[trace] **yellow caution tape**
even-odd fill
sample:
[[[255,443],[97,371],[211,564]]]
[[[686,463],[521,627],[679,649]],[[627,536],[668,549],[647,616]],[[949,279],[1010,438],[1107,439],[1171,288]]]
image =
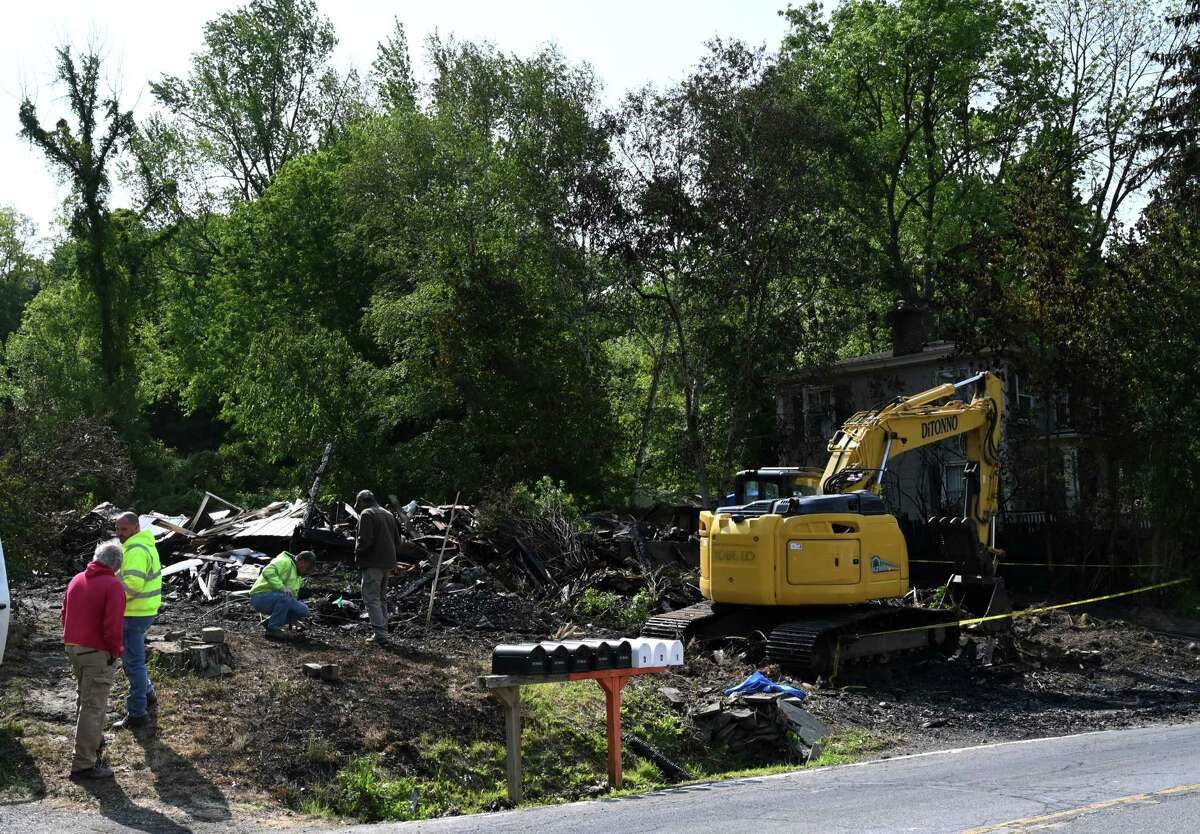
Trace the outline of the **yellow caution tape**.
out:
[[[861,637],[871,637],[956,626],[961,627],[1004,619],[1013,619],[1054,610],[1083,605],[1147,592],[1190,582],[1190,578],[1181,578],[1139,588],[1071,602],[1057,604],[1019,611],[927,625],[911,627],[856,636]]]
[[[1000,563],[999,568],[1012,567],[1058,567],[1103,569],[1144,568],[1163,567],[1165,563],[1140,563],[1116,565],[1073,563],[1036,563],[1005,561]],[[916,560],[910,559],[909,564],[934,564],[955,565],[960,563],[950,560]]]

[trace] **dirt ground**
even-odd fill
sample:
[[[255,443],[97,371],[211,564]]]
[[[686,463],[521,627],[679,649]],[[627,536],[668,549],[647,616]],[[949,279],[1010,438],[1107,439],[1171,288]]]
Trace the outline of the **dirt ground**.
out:
[[[153,632],[223,625],[238,666],[230,676],[210,679],[151,670],[160,696],[157,736],[148,739],[110,732],[106,758],[117,771],[116,784],[85,789],[66,780],[73,731],[74,683],[61,649],[58,614],[65,579],[57,577],[19,586],[9,649],[0,673],[0,767],[0,802],[42,799],[61,806],[150,821],[149,831],[210,824],[221,830],[295,826],[307,795],[356,755],[376,752],[389,770],[418,778],[431,775],[422,750],[430,737],[501,743],[503,736],[500,709],[476,688],[475,677],[487,672],[491,648],[497,643],[548,638],[559,623],[529,602],[476,589],[446,600],[428,636],[415,609],[397,615],[392,649],[364,646],[366,628],[354,617],[313,622],[302,640],[279,644],[262,639],[258,617],[244,601],[199,604],[183,601],[167,606]],[[985,666],[973,637],[953,657],[904,656],[884,665],[855,665],[812,691],[805,706],[838,733],[860,732],[877,739],[877,756],[1084,731],[1200,719],[1200,623],[1176,620],[1152,629],[1128,621],[1144,615],[1125,608],[1046,613],[1017,620],[1012,649]],[[642,685],[675,688],[685,695],[679,711],[685,732],[691,732],[687,709],[715,699],[755,669],[730,648],[691,646],[687,665]],[[342,681],[330,684],[303,676],[301,665],[312,660],[339,663]],[[348,572],[318,578],[318,589],[335,593],[348,585]],[[119,717],[125,684],[119,674],[110,716]]]

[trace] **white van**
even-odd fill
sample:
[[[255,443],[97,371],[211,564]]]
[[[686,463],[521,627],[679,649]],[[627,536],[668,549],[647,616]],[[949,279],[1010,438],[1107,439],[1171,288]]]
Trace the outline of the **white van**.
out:
[[[2,544],[0,544],[0,663],[2,663],[4,654],[8,629],[11,604],[5,569],[5,563]]]

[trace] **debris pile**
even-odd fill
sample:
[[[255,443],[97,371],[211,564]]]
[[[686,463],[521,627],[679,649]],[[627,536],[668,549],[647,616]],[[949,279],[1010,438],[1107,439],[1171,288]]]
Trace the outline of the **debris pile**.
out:
[[[672,555],[692,547],[698,552],[698,542],[676,527],[665,529],[609,516],[590,516],[579,523],[553,518],[530,518],[517,515],[496,518],[495,509],[410,502],[403,507],[392,497],[393,509],[406,539],[402,558],[414,565],[410,575],[399,579],[389,598],[400,610],[419,607],[429,594],[429,585],[437,575],[434,615],[446,624],[505,630],[530,626],[536,609],[547,604],[566,606],[588,588],[630,595],[643,588],[652,588],[657,610],[672,610],[698,601],[698,589],[688,581],[690,569],[681,566],[686,559]],[[667,544],[670,557],[660,561],[650,545]]]
[[[692,604],[700,598],[691,573],[699,550],[696,537],[675,523],[663,527],[610,515],[592,515],[583,519],[524,513],[494,506],[442,505],[413,501],[403,505],[395,495],[387,503],[401,526],[400,568],[390,584],[388,598],[392,612],[416,611],[426,604],[436,575],[434,616],[444,625],[486,630],[519,631],[550,624],[545,615],[566,609],[588,588],[628,596],[647,587],[656,611],[669,611]],[[140,515],[143,528],[153,530],[164,568],[164,598],[170,602],[218,603],[230,592],[249,590],[268,561],[282,551],[314,550],[323,564],[350,561],[359,513],[340,500],[320,507],[314,498],[275,502],[248,510],[208,491],[191,517],[150,512]],[[63,548],[77,570],[89,559],[98,540],[114,535],[113,520],[120,510],[107,502],[86,513],[63,518]],[[331,620],[356,620],[362,613],[357,583],[350,581],[341,593],[311,601],[317,613]]]
[[[734,748],[751,749],[762,752],[764,756],[775,757],[782,753],[800,762],[806,762],[819,756],[819,743],[829,732],[824,724],[804,709],[802,699],[784,692],[743,694],[705,704],[688,713],[708,742]]]

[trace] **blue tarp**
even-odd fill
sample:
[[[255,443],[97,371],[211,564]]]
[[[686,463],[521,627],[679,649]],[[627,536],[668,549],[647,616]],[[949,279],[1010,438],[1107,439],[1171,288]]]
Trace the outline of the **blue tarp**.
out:
[[[802,699],[808,694],[802,690],[789,686],[776,683],[759,672],[754,672],[741,683],[724,691],[725,696],[756,693],[768,693],[783,692],[795,697]]]

